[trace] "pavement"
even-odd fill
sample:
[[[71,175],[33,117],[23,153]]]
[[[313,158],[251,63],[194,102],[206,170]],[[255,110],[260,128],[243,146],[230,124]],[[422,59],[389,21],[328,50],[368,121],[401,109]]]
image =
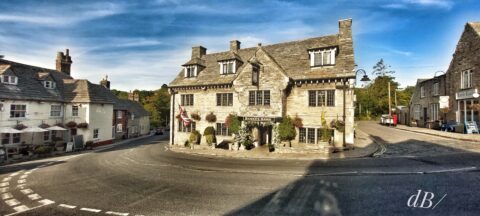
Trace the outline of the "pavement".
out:
[[[340,160],[320,160],[248,159],[202,156],[174,152],[169,149],[167,137],[153,136],[106,148],[78,154],[0,166],[0,215],[290,215],[480,215],[478,190],[480,190],[478,165],[480,161],[479,153],[457,149],[456,145],[462,144],[452,140],[385,127],[371,122],[359,122],[359,129],[372,138],[384,142],[386,147],[385,155],[378,157],[347,158]],[[445,154],[443,145],[449,145],[452,150]],[[446,139],[451,143],[445,144]]]
[[[464,141],[473,142],[479,142],[480,144],[480,134],[464,134],[452,132],[449,132],[437,130],[425,128],[416,127],[412,127],[404,125],[397,125],[396,129],[414,132],[424,134],[447,138]]]
[[[350,158],[370,157],[380,150],[380,146],[371,139],[370,139],[368,135],[361,131],[357,131],[357,132],[353,148],[344,151],[332,153],[322,153],[318,152],[306,153],[285,153],[269,152],[268,146],[264,145],[251,150],[235,151],[216,148],[217,149],[211,149],[210,147],[202,146],[195,146],[196,148],[192,149],[176,145],[170,146],[170,150],[176,152],[196,155],[211,156],[230,158],[240,158],[257,159],[270,160],[274,159],[297,160],[330,160]]]

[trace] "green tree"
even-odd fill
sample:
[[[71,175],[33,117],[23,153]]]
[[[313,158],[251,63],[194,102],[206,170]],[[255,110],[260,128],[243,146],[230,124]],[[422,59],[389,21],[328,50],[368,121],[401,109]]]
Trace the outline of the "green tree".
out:
[[[280,139],[283,141],[289,141],[289,144],[291,148],[291,140],[295,139],[296,135],[295,124],[294,126],[293,121],[288,115],[285,119],[284,117],[282,121],[279,125],[278,130],[280,135]]]

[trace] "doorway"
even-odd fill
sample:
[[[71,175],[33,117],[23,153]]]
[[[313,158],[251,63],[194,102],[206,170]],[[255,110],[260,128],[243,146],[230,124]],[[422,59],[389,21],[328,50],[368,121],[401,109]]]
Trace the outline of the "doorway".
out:
[[[423,113],[424,127],[428,126],[427,125],[427,119],[428,115],[427,111],[428,111],[427,107],[424,107]]]

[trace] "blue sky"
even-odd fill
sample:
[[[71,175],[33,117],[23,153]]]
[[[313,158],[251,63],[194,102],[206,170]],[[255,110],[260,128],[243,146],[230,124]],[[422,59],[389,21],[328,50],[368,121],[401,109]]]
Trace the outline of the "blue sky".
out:
[[[396,71],[395,75],[402,86],[413,85],[417,78],[433,76],[436,71],[447,69],[458,40],[466,22],[480,20],[480,2],[476,0],[393,0],[349,1],[345,0],[329,1],[314,0],[298,1],[261,0],[245,1],[195,1],[173,0],[141,1],[94,1],[86,0],[80,1],[2,0],[0,4],[0,52],[6,59],[53,69],[56,52],[69,48],[74,62],[72,68],[74,77],[97,83],[107,74],[112,83],[112,88],[124,90],[143,89],[157,89],[164,83],[169,83],[180,70],[182,64],[189,60],[192,46],[201,45],[207,48],[209,53],[227,50],[230,40],[237,39],[242,42],[242,47],[251,47],[259,43],[268,44],[338,33],[338,19],[353,18],[353,28],[356,64],[370,73],[374,64],[381,58]]]

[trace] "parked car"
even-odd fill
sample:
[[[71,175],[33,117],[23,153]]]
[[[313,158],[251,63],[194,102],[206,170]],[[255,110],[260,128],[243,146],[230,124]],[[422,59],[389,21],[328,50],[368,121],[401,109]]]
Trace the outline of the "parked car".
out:
[[[161,128],[157,128],[155,131],[155,135],[163,135],[164,134],[164,130]]]

